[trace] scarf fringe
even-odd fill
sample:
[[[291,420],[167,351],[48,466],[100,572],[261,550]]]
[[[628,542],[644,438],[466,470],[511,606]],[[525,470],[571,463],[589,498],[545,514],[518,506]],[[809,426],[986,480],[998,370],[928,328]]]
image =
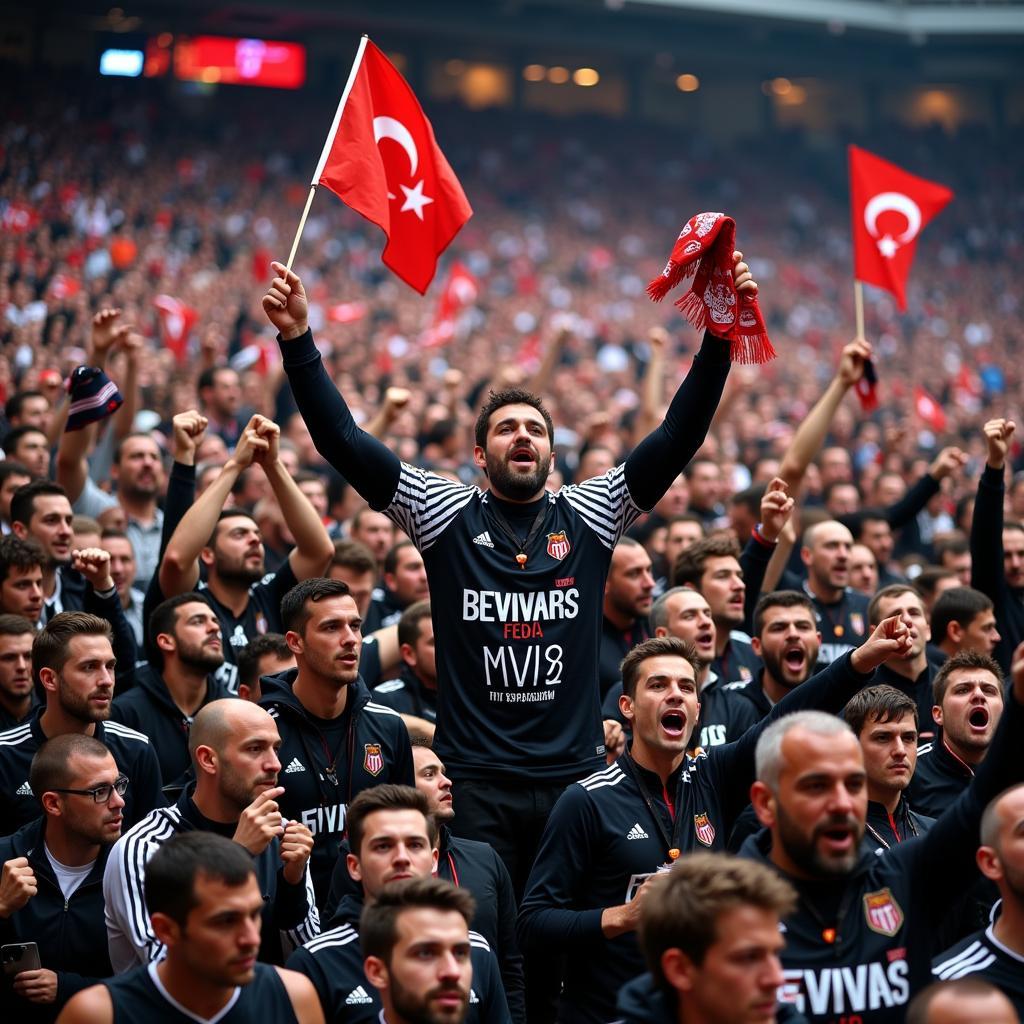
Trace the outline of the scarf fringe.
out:
[[[667,294],[671,290],[684,281],[694,276],[700,261],[696,261],[686,264],[680,264],[670,260],[666,267],[664,272],[649,283],[646,290],[649,297],[655,302],[660,302]]]
[[[773,347],[767,334],[762,332],[755,334],[742,334],[733,339],[730,344],[730,360],[734,363],[749,365],[762,364],[774,359],[777,354]]]
[[[707,322],[707,309],[699,295],[695,291],[691,291],[676,301],[675,305],[680,311],[684,317],[695,329],[704,330]]]

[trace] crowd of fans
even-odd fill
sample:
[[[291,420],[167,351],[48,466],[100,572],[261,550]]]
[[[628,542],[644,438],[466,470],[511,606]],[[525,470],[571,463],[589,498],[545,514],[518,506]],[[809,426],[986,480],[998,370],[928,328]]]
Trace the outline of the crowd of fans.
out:
[[[217,901],[199,885],[258,886],[262,901],[244,956],[295,969],[272,976],[230,959],[201,978],[213,1002],[237,984],[288,1019],[536,1021],[773,1020],[778,990],[780,1019],[896,1021],[926,981],[977,973],[1024,1007],[1024,988],[1006,963],[1024,956],[1024,902],[1004,840],[1019,816],[1021,772],[1011,766],[1024,690],[1024,453],[1021,448],[1020,296],[1012,271],[1022,252],[1020,139],[880,128],[858,143],[953,187],[958,198],[920,239],[905,315],[882,293],[868,292],[867,340],[854,339],[844,151],[783,132],[732,149],[640,127],[439,110],[434,127],[475,209],[424,300],[390,277],[379,261],[380,233],[328,196],[317,197],[295,265],[299,279],[270,266],[290,245],[325,110],[276,95],[166,95],[126,83],[37,83],[16,90],[0,119],[0,529],[0,925],[11,1019],[95,1020],[160,999],[197,968],[187,921]],[[545,534],[552,558],[578,557],[584,521],[607,552],[552,586],[581,586],[602,627],[570,626],[599,667],[573,715],[586,718],[602,700],[603,743],[561,770],[506,759],[518,778],[478,778],[452,748],[454,692],[450,630],[465,556],[434,546],[451,520],[485,479],[493,416],[473,425],[490,388],[518,411],[533,453],[547,436],[557,455],[547,487],[577,484],[560,507],[573,528]],[[738,221],[739,283],[752,276],[779,357],[766,367],[724,369],[721,352],[644,294],[683,222],[698,209],[722,209]],[[419,1018],[401,1004],[396,919],[410,908],[457,920],[463,970],[449,966],[450,1015]],[[786,765],[818,742],[862,764],[863,812],[853,783],[812,833],[818,857],[793,854]],[[724,389],[683,465],[667,475],[653,510],[638,507],[642,440],[674,417],[671,396],[687,372]],[[478,282],[446,346],[424,345],[451,258]],[[743,1016],[709,950],[759,935]],[[654,660],[679,696],[659,726],[644,709]],[[170,974],[96,994],[94,980],[160,962]],[[880,377],[878,410],[863,412],[852,395],[870,356]],[[253,874],[213,844],[180,842],[190,832],[221,834],[250,851]],[[534,834],[514,804],[533,783],[551,793]],[[843,948],[840,876],[867,923]],[[332,380],[364,434],[325,421]],[[467,560],[502,545],[494,526],[473,536]],[[449,888],[408,882],[434,874],[474,893],[475,906]],[[870,998],[838,978],[838,969],[866,971]],[[921,1021],[944,997],[928,989],[914,1005]],[[14,970],[25,943],[38,943],[40,961]],[[525,552],[531,522],[503,524]],[[526,673],[503,649],[487,665]],[[60,906],[76,919],[73,939],[58,926]],[[877,865],[857,869],[857,852],[881,852]],[[805,882],[818,909],[794,909]],[[838,958],[819,972],[822,941]],[[307,376],[319,351],[327,377]],[[690,906],[687,885],[709,895]]]

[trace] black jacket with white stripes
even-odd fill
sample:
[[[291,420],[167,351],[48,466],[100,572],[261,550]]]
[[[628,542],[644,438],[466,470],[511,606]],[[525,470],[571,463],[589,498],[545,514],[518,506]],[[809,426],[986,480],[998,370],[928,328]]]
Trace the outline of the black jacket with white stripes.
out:
[[[642,512],[653,507],[703,442],[729,372],[729,346],[708,333],[660,426],[640,442],[622,465],[599,477],[522,504],[501,501],[493,495],[403,463],[388,448],[359,428],[325,369],[311,332],[280,345],[293,394],[317,449],[375,509],[382,510],[415,542],[426,563],[432,599],[440,692],[435,749],[453,779],[490,778],[555,782],[577,778],[602,766],[604,749],[597,678],[604,586],[614,545]],[[509,532],[529,540],[522,567]]]
[[[974,769],[950,751],[940,732],[936,738],[918,745],[916,768],[908,789],[908,798],[916,810],[932,817],[937,817],[946,811],[967,788],[974,776]]]
[[[164,947],[154,933],[144,899],[144,880],[146,864],[156,851],[175,834],[190,831],[210,831],[232,839],[237,826],[213,821],[202,814],[191,799],[194,787],[183,792],[174,806],[157,809],[121,837],[110,853],[103,879],[106,924],[111,963],[118,975],[136,966],[164,957]],[[282,957],[279,931],[284,931],[295,946],[319,934],[320,927],[308,865],[302,883],[293,886],[283,878],[279,839],[275,837],[262,852],[253,858],[254,866],[264,903],[260,960],[280,964]]]
[[[263,677],[261,705],[275,718],[282,743],[277,753],[282,766],[277,782],[286,792],[277,799],[283,816],[309,826],[314,836],[314,848],[310,863],[318,906],[324,906],[329,890],[331,874],[337,860],[339,843],[345,835],[347,804],[363,790],[385,782],[414,786],[414,770],[408,731],[399,714],[373,701],[370,692],[360,678],[349,687],[345,711],[330,723],[310,715],[291,689],[298,670],[291,670],[274,677]],[[334,772],[327,770],[333,761]]]
[[[967,978],[979,979],[990,983],[1003,991],[1013,1003],[1020,1017],[1024,1021],[1024,951],[1011,949],[996,937],[995,923],[968,937],[936,958],[932,965],[932,972],[936,980],[946,981]]]
[[[342,900],[334,920],[337,925],[295,951],[285,966],[309,977],[318,993],[327,1024],[376,1024],[380,1020],[382,1007],[377,990],[365,978],[358,928],[363,905],[362,898],[349,895]],[[475,931],[469,931],[473,976],[466,1024],[511,1024],[497,961],[485,938]]]
[[[0,734],[0,834],[9,834],[41,815],[41,808],[28,782],[32,758],[47,738],[39,722],[46,705],[41,704],[26,722]],[[129,785],[125,795],[124,828],[130,827],[166,802],[163,796],[159,761],[147,736],[125,725],[110,720],[95,723],[94,737],[109,749],[120,772],[129,778]]]
[[[559,1018],[563,1022],[604,1022],[614,1018],[616,994],[624,984],[644,971],[643,959],[633,933],[606,940],[601,929],[602,910],[630,902],[643,881],[668,862],[670,845],[684,852],[703,849],[723,851],[735,816],[746,806],[754,776],[754,752],[760,732],[777,717],[808,707],[838,713],[850,697],[873,678],[854,671],[847,654],[786,696],[764,721],[735,741],[684,759],[669,793],[657,775],[638,766],[625,754],[604,770],[568,787],[556,804],[547,823],[520,910],[519,939],[524,951],[564,950],[568,954]],[[652,814],[637,781],[644,786],[658,820]],[[663,833],[673,840],[666,844]]]

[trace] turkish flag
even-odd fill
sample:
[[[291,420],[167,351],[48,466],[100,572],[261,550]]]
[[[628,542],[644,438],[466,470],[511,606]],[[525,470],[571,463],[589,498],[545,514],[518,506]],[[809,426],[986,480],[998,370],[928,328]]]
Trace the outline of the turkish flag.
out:
[[[162,339],[165,346],[173,352],[177,361],[183,364],[187,354],[187,344],[190,333],[198,318],[198,313],[182,301],[167,294],[160,294],[154,298],[153,303],[158,313],[160,320]]]
[[[911,174],[863,149],[850,145],[849,153],[852,229],[854,252],[854,275],[856,279],[882,288],[894,295],[901,311],[906,309],[905,290],[919,233],[953,198],[953,192],[943,186]]]
[[[424,348],[439,347],[446,344],[454,337],[457,317],[463,308],[475,302],[479,292],[477,279],[459,262],[452,262],[447,281],[439,298],[433,324],[420,341]]]
[[[432,127],[410,87],[381,51],[365,38],[311,184],[324,184],[353,209],[382,229],[388,240],[382,254],[383,263],[422,295],[435,275],[437,260],[473,212],[455,175],[436,142]]]
[[[944,431],[947,423],[945,412],[939,403],[921,386],[914,386],[914,407],[919,418],[936,433]]]

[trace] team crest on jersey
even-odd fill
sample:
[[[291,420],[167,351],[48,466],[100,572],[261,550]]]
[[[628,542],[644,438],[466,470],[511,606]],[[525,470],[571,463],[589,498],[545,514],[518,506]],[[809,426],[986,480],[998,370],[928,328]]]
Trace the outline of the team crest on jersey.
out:
[[[711,847],[714,841],[716,833],[714,827],[710,822],[707,812],[703,812],[694,816],[694,822],[697,839],[705,846]]]
[[[863,614],[855,612],[850,614],[849,619],[853,631],[860,635],[864,635],[865,627]]]
[[[571,552],[571,544],[564,531],[548,534],[547,552],[553,558],[557,560],[562,560]]]
[[[890,937],[895,936],[902,926],[904,921],[904,915],[888,887],[879,891],[865,894],[863,898],[866,918],[868,927],[877,933]]]
[[[363,768],[370,774],[375,777],[383,770],[384,762],[380,744],[374,744],[368,743],[364,745],[365,754]]]

